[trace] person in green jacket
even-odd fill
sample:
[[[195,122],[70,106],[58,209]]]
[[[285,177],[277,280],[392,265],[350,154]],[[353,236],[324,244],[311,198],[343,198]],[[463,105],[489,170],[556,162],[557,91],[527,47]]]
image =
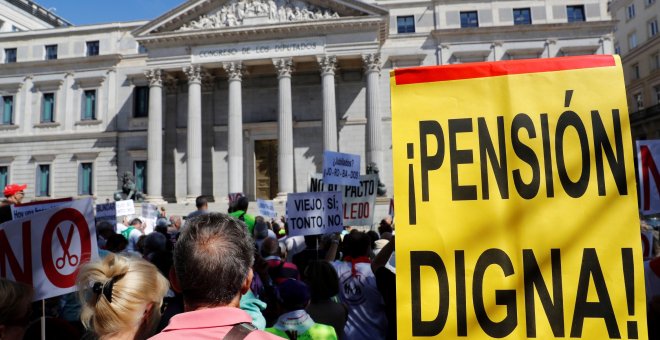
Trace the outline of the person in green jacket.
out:
[[[249,234],[253,236],[253,232],[255,223],[255,217],[247,213],[249,202],[245,196],[241,196],[233,202],[231,202],[228,211],[229,215],[235,218],[244,222],[248,228]]]
[[[332,326],[316,323],[305,310],[310,301],[311,296],[309,287],[304,282],[293,279],[287,279],[277,287],[279,298],[278,305],[283,313],[279,317],[273,327],[267,328],[266,331],[286,339],[299,340],[337,340],[336,332]]]

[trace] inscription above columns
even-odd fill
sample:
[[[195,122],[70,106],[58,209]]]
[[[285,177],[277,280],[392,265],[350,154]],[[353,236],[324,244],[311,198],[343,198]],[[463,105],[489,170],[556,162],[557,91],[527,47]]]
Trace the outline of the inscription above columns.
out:
[[[197,64],[215,62],[223,62],[252,60],[272,58],[282,58],[298,56],[304,56],[321,55],[325,54],[325,48],[326,42],[325,37],[311,37],[305,38],[275,40],[252,42],[246,42],[226,44],[191,47],[191,60],[193,64]]]

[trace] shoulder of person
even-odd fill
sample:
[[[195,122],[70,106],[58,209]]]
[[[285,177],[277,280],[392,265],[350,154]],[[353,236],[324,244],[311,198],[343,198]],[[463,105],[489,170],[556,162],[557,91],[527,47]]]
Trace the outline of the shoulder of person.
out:
[[[283,338],[274,334],[264,331],[258,330],[256,330],[252,332],[244,339],[249,340],[259,340],[261,339],[266,340],[270,340],[283,339]]]

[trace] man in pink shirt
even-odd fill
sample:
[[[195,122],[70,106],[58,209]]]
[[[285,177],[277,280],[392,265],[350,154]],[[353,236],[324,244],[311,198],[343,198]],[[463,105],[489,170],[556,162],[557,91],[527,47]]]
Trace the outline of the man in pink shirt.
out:
[[[272,334],[257,330],[251,325],[252,319],[248,314],[239,308],[240,297],[249,290],[253,276],[252,267],[254,259],[253,241],[247,232],[247,228],[239,221],[223,214],[212,213],[198,216],[189,220],[174,249],[174,266],[178,285],[183,293],[185,312],[172,317],[167,327],[160,333],[151,338],[157,340],[180,339],[245,339],[249,340],[262,339],[282,339]]]

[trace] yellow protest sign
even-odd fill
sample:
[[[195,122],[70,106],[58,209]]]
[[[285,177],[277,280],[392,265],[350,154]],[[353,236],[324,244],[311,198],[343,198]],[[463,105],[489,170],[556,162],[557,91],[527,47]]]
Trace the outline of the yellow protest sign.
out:
[[[631,138],[620,59],[614,55],[577,57],[453,65],[395,70],[391,76],[394,182],[396,213],[398,338],[407,339],[420,337],[486,339],[547,339],[570,338],[595,339],[647,339],[644,280]]]

